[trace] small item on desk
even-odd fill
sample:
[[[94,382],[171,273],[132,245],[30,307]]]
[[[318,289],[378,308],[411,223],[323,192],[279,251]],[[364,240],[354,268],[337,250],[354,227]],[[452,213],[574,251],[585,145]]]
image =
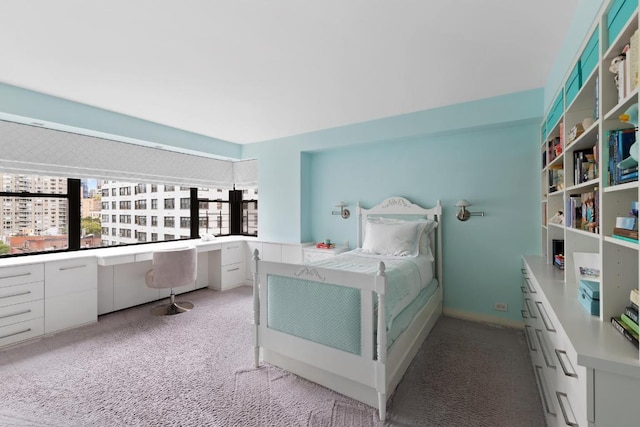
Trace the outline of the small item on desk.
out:
[[[333,243],[331,243],[330,239],[325,239],[323,242],[317,243],[316,247],[318,248],[325,249],[330,249],[335,248],[335,244]]]

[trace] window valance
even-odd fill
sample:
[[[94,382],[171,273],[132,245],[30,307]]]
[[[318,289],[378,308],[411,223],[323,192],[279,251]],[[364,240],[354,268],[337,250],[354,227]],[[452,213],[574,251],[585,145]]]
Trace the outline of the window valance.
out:
[[[0,121],[0,170],[12,173],[49,175],[73,178],[92,178],[147,183],[172,184],[194,187],[232,189],[234,185],[238,188],[257,188],[257,160],[234,161],[183,153],[92,136],[7,121]]]

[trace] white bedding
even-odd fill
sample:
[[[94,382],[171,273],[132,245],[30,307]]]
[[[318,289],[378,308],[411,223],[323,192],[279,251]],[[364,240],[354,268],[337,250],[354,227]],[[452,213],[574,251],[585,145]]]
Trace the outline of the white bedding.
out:
[[[429,255],[420,255],[416,257],[393,257],[364,253],[360,250],[356,249],[325,260],[317,261],[310,264],[315,266],[363,273],[376,274],[380,260],[384,262],[387,276],[387,291],[385,297],[385,306],[387,331],[391,328],[394,319],[417,297],[421,290],[429,284],[433,278],[433,266]]]

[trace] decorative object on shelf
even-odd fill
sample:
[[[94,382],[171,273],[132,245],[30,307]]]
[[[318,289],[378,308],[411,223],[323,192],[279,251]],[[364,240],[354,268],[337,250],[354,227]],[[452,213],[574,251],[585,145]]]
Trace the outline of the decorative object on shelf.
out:
[[[582,123],[575,124],[570,130],[569,138],[569,142],[571,142],[578,138],[578,137],[584,133],[584,128]]]
[[[342,218],[347,219],[350,217],[350,211],[344,207],[348,206],[347,204],[341,201],[334,205],[339,208],[340,208],[340,211],[332,211],[332,215],[340,215]]]
[[[549,223],[553,224],[557,224],[560,225],[564,224],[564,215],[562,211],[558,211],[554,216],[549,219]]]
[[[457,219],[461,221],[466,221],[472,216],[484,216],[484,211],[472,212],[466,209],[467,207],[473,205],[465,199],[460,199],[462,200],[458,200],[455,206],[460,208],[456,215]]]
[[[609,71],[615,75],[614,79],[617,90],[618,88],[619,99],[622,99],[624,91],[623,80],[624,76],[620,74],[622,74],[624,70],[624,65],[625,55],[621,54],[614,57],[610,62]]]
[[[600,280],[600,258],[598,253],[574,252],[573,254],[574,268],[576,280],[587,280],[596,282]]]
[[[599,316],[600,312],[600,283],[590,280],[583,279],[579,280],[578,297],[581,304],[591,315]]]
[[[635,167],[637,168],[638,163],[638,105],[636,102],[626,110],[619,118],[623,123],[629,123],[634,125],[635,129],[635,141],[629,148],[629,156],[621,161],[617,164],[617,168],[624,170]],[[636,170],[636,178],[637,176],[637,169]]]

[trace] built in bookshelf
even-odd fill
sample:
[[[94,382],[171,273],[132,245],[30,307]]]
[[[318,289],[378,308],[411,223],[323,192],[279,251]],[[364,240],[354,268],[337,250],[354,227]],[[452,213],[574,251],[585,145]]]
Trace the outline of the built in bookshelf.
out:
[[[638,182],[638,123],[639,81],[638,0],[604,0],[542,122],[540,145],[541,221],[542,255],[534,257],[525,256],[523,273],[525,277],[523,312],[526,330],[531,329],[531,336],[540,338],[538,347],[555,346],[554,333],[545,322],[539,329],[529,315],[539,312],[531,308],[537,305],[564,336],[570,361],[572,353],[586,381],[568,391],[560,391],[562,381],[556,381],[556,369],[545,355],[536,367],[535,350],[530,346],[535,369],[540,368],[539,385],[549,424],[562,425],[640,425],[637,409],[625,402],[635,402],[640,391],[640,352],[637,339],[637,294],[640,282],[637,208],[640,197]],[[573,399],[573,417],[563,416],[567,407],[571,408]],[[623,389],[634,397],[619,399]]]

